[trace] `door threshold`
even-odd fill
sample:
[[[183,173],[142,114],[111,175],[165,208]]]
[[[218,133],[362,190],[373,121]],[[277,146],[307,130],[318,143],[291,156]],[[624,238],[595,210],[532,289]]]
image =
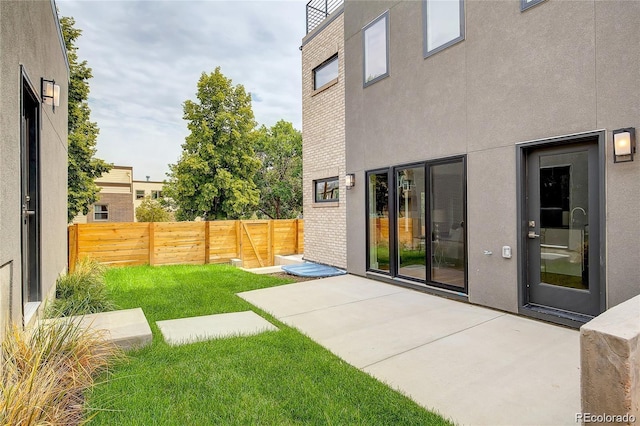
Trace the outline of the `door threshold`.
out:
[[[523,315],[550,322],[574,328],[579,328],[584,324],[588,322],[594,318],[594,316],[573,312],[563,310],[546,306],[529,303],[519,309],[519,313]]]

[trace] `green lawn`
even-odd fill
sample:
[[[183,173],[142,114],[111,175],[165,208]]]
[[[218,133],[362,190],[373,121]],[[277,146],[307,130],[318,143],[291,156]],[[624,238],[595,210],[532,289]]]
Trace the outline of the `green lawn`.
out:
[[[106,280],[110,294],[120,308],[142,307],[153,331],[154,337],[152,346],[130,353],[127,361],[115,366],[109,380],[95,387],[87,403],[99,412],[91,424],[162,425],[255,425],[321,424],[326,425],[440,425],[451,424],[438,416],[423,409],[412,401],[344,362],[295,330],[283,324],[236,296],[238,292],[284,284],[288,280],[250,274],[229,266],[208,265],[202,266],[134,267],[107,270]],[[255,311],[279,327],[279,331],[263,333],[257,336],[222,339],[174,347],[165,344],[154,321],[227,312],[250,310]]]

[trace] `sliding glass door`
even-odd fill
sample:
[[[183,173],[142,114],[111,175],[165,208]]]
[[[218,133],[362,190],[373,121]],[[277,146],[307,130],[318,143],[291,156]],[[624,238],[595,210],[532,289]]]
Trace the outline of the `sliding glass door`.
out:
[[[465,194],[464,163],[460,160],[428,166],[429,174],[430,204],[431,254],[430,281],[450,286],[465,288],[466,255],[465,208]]]
[[[390,243],[389,210],[389,175],[387,170],[382,172],[374,172],[367,174],[368,186],[367,190],[368,198],[367,206],[368,212],[368,269],[373,270],[386,272],[390,272]]]
[[[465,157],[454,158],[404,166],[398,166],[367,173],[367,270],[416,282],[458,291],[466,291],[466,190]]]
[[[422,280],[426,280],[425,213],[425,170],[423,165],[416,167],[411,167],[396,170],[396,226],[398,275]]]

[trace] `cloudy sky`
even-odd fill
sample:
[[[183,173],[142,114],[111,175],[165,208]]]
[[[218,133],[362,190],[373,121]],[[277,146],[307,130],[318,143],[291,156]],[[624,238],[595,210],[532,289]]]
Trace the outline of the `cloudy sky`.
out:
[[[175,163],[179,157],[184,139],[188,133],[181,104],[188,99],[195,100],[197,82],[202,72],[211,73],[220,65],[222,73],[236,84],[241,84],[252,94],[254,114],[258,123],[270,126],[281,119],[292,122],[297,129],[301,129],[301,53],[298,48],[305,33],[305,0],[230,0],[116,1],[56,0],[60,16],[72,16],[83,33],[77,43],[79,57],[93,69],[93,77],[90,81],[89,105],[100,130],[97,157],[118,165],[134,166],[134,179],[143,181],[148,174],[154,180],[165,180],[169,163]]]

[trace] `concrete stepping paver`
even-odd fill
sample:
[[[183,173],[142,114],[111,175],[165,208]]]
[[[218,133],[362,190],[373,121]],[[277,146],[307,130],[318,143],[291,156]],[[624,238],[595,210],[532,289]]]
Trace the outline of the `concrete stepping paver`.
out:
[[[254,335],[266,331],[276,331],[279,329],[253,311],[240,312],[228,313],[160,321],[156,322],[166,342],[171,345],[178,345],[225,337],[242,336]]]
[[[75,322],[78,322],[81,327],[96,330],[104,330],[106,333],[105,338],[113,343],[117,346],[123,349],[139,348],[150,344],[152,340],[152,333],[143,311],[140,307],[131,309],[111,311],[72,317],[70,319]],[[58,319],[50,320],[43,321],[55,321]]]

